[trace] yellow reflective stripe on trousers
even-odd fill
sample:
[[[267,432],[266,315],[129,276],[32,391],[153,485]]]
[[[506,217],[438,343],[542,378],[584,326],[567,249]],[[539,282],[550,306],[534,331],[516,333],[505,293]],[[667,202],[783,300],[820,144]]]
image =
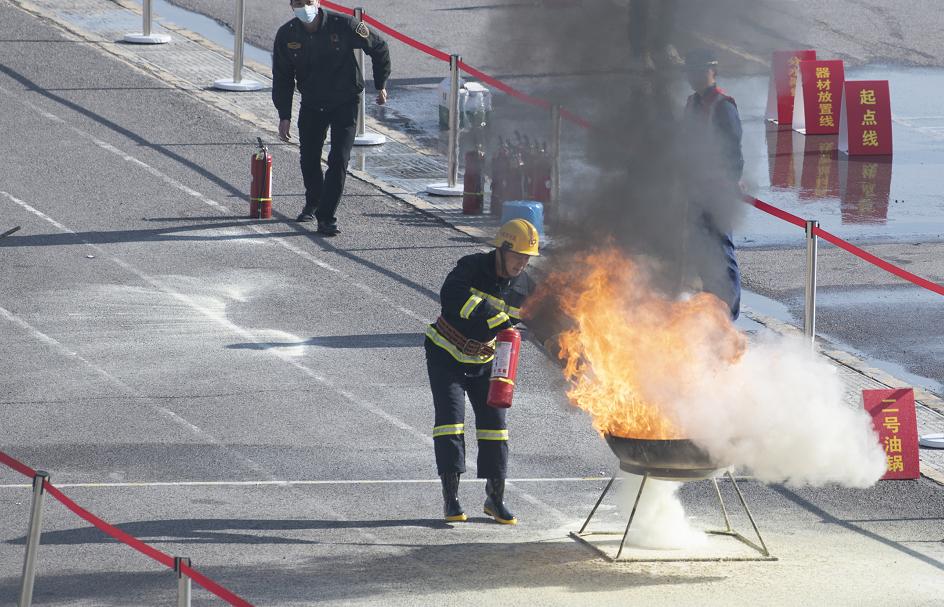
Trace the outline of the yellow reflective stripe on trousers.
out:
[[[508,441],[508,429],[498,430],[489,430],[477,429],[477,439],[481,440],[504,441]]]
[[[462,307],[459,314],[460,318],[467,319],[471,316],[475,309],[483,300],[480,296],[473,294]]]
[[[444,436],[460,435],[464,434],[464,422],[459,424],[444,425],[433,427],[433,438]]]
[[[498,314],[488,319],[487,324],[490,329],[492,329],[510,320],[510,317],[504,312],[499,312]]]
[[[507,312],[512,318],[521,319],[520,313],[521,314],[520,308],[510,306],[503,300],[494,296],[474,288],[470,288],[470,292],[474,295],[481,297],[497,310]]]
[[[446,351],[456,360],[461,363],[468,364],[484,364],[489,362],[495,357],[492,355],[474,356],[463,354],[458,348],[439,333],[434,326],[427,326],[426,335],[433,343]],[[492,340],[489,345],[494,347],[496,340]]]

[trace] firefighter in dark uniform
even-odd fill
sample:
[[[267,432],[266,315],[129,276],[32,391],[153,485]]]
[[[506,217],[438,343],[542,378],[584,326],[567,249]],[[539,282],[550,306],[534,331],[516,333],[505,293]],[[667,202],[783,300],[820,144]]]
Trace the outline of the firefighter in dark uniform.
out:
[[[713,52],[706,50],[693,50],[685,56],[685,67],[687,79],[695,92],[688,98],[685,110],[685,117],[693,141],[698,141],[702,147],[697,151],[705,154],[695,162],[712,174],[701,181],[697,187],[709,191],[705,198],[740,194],[739,186],[744,164],[741,145],[742,126],[735,100],[717,85],[718,60]],[[741,288],[740,274],[730,227],[720,225],[717,217],[712,215],[710,201],[699,218],[693,220],[698,228],[707,231],[710,239],[718,244],[725,266],[722,279],[710,272],[703,276],[705,290],[715,294],[729,305],[733,320],[739,316]]]
[[[504,492],[508,455],[508,436],[504,409],[491,408],[486,404],[497,332],[520,322],[521,306],[534,289],[534,283],[524,271],[531,257],[538,255],[538,231],[529,221],[515,218],[502,226],[495,241],[495,251],[462,257],[447,277],[441,289],[441,316],[427,329],[425,343],[427,364],[435,411],[433,434],[436,463],[442,483],[445,520],[453,522],[468,520],[458,500],[459,477],[465,470],[465,395],[469,398],[474,412],[478,446],[477,477],[486,479],[485,513],[502,524],[517,524],[517,519],[504,505]]]
[[[392,69],[387,43],[363,23],[347,16],[329,13],[319,8],[319,0],[289,0],[296,17],[278,29],[273,46],[273,76],[272,99],[279,115],[279,136],[284,141],[290,141],[290,126],[293,96],[296,84],[301,94],[301,106],[298,121],[301,167],[306,193],[305,207],[297,219],[300,223],[318,220],[318,232],[326,236],[334,236],[340,232],[335,215],[344,187],[348,163],[356,132],[356,123],[361,94],[364,90],[364,82],[354,54],[354,49],[362,49],[371,57],[374,83],[378,93],[376,102],[382,106],[387,100],[385,85]],[[331,146],[326,174],[322,174],[321,159],[322,151],[329,126],[331,130]]]

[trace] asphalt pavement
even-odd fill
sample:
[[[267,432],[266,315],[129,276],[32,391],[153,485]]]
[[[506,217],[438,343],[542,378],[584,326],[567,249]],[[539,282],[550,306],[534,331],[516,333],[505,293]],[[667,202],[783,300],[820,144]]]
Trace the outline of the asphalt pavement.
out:
[[[558,368],[540,350],[526,343],[519,391],[510,418],[513,457],[509,500],[523,522],[516,528],[498,527],[477,513],[483,484],[464,481],[462,498],[474,520],[469,525],[443,525],[428,428],[432,423],[420,335],[437,310],[437,289],[454,260],[480,246],[468,236],[367,182],[352,176],[341,210],[342,236],[328,241],[289,220],[304,200],[293,147],[276,148],[277,218],[269,223],[245,219],[249,153],[259,128],[204,103],[199,91],[180,89],[3,0],[0,4],[0,128],[14,149],[0,169],[0,218],[23,229],[0,244],[0,321],[3,327],[1,448],[29,464],[49,469],[68,494],[103,518],[171,553],[192,557],[198,568],[256,604],[468,604],[495,603],[596,604],[729,604],[762,598],[769,603],[888,604],[889,585],[903,604],[934,605],[941,599],[943,493],[931,480],[881,484],[870,490],[796,489],[740,482],[777,562],[608,564],[565,536],[580,525],[616,464],[613,457],[582,415],[567,404]],[[172,602],[176,583],[170,572],[94,531],[57,504],[47,504],[35,604],[142,605]],[[12,603],[17,593],[29,496],[22,477],[0,469],[0,603]],[[690,483],[680,490],[689,515],[698,528],[722,523],[709,483]],[[727,483],[721,483],[738,529],[751,530]],[[619,528],[625,518],[607,502],[600,527]],[[219,604],[200,591],[195,604]]]

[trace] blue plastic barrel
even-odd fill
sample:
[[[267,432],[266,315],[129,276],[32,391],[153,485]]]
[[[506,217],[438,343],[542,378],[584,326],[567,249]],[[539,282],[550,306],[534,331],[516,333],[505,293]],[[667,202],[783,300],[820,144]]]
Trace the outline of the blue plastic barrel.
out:
[[[543,220],[544,216],[542,203],[537,201],[525,200],[520,200],[516,201],[505,201],[502,208],[501,223],[503,224],[514,219],[524,219],[530,222],[538,230],[539,236],[543,239],[544,235],[543,226]]]

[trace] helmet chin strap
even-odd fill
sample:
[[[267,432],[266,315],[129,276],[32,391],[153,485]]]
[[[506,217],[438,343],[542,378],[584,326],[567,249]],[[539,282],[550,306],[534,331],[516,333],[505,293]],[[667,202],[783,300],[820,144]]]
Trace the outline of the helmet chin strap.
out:
[[[500,278],[510,278],[505,261],[503,249],[498,247],[497,252],[499,262],[500,274],[501,274]]]

